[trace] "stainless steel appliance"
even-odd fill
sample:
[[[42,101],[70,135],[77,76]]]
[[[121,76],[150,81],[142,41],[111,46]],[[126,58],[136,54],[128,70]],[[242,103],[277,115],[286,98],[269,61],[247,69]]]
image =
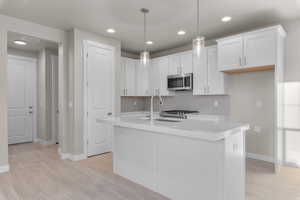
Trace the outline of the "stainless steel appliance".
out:
[[[168,81],[168,90],[174,91],[191,90],[193,89],[193,74],[191,73],[187,74],[181,75],[170,75],[167,77]]]
[[[160,112],[160,116],[162,117],[166,117],[175,118],[187,119],[187,115],[190,114],[195,114],[199,113],[199,111],[183,110],[168,110]]]

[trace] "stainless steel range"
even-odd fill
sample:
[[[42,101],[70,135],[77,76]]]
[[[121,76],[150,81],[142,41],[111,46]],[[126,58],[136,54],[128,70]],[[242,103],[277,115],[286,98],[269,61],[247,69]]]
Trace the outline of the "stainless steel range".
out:
[[[176,118],[187,119],[187,115],[190,114],[195,114],[199,113],[199,111],[185,110],[164,110],[166,111],[162,111],[160,114],[161,117],[169,117],[173,118],[171,117]]]

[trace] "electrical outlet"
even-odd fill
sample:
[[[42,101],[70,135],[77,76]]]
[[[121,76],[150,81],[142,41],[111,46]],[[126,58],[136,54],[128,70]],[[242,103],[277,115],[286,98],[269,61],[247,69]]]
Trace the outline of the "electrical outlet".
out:
[[[257,108],[261,108],[263,105],[262,101],[260,100],[256,100],[256,104],[255,102]]]
[[[261,129],[263,129],[259,126],[254,126],[254,132],[259,133],[261,133]]]
[[[219,103],[216,99],[214,102],[214,107],[219,107]]]

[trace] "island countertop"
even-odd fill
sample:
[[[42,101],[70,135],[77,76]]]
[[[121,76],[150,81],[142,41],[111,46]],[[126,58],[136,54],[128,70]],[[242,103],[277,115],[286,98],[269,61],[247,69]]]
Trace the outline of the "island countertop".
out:
[[[217,141],[222,140],[234,134],[244,132],[249,129],[249,125],[244,123],[235,122],[231,120],[226,117],[217,116],[201,115],[189,117],[188,119],[171,119],[173,120],[177,120],[177,122],[159,121],[155,120],[151,121],[147,118],[145,114],[134,114],[132,115],[129,114],[118,117],[112,117],[104,119],[97,119],[97,121],[101,123],[105,122],[117,127],[131,128],[158,133],[190,138],[195,139],[211,141]],[[160,119],[157,115],[154,119]]]

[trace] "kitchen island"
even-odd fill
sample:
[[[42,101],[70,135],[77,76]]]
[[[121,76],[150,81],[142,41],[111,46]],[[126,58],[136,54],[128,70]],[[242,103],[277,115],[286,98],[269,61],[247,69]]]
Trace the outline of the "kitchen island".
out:
[[[224,118],[209,119],[203,118],[181,119],[165,119],[158,118],[152,121],[146,117],[137,115],[133,116],[128,116],[98,120],[99,123],[110,123],[114,126],[113,139],[113,169],[115,173],[155,191],[174,200],[245,200],[245,132],[249,129],[249,125],[233,122]]]

